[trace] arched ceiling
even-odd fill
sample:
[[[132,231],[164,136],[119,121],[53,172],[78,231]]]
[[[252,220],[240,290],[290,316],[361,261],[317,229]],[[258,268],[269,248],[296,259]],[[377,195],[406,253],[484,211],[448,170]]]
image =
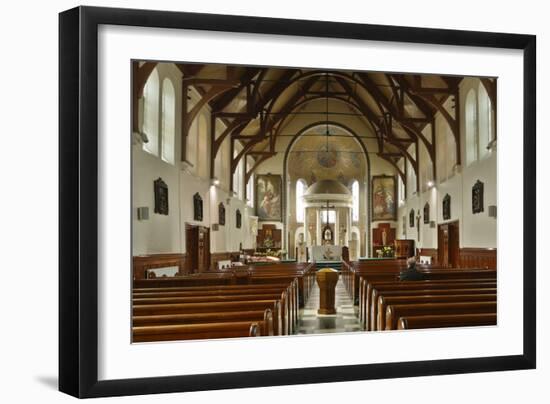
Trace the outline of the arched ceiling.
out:
[[[434,75],[285,68],[235,66],[212,64],[176,64],[182,73],[184,86],[193,86],[204,96],[203,105],[208,104],[216,118],[223,120],[227,127],[226,131],[214,141],[211,158],[214,159],[221,144],[227,137],[242,144],[243,149],[232,161],[231,167],[234,172],[239,160],[250,155],[255,161],[254,167],[248,167],[247,176],[264,161],[284,151],[281,146],[308,124],[324,120],[338,121],[350,125],[361,125],[363,129],[361,135],[372,140],[376,147],[376,153],[397,168],[400,159],[409,159],[414,169],[418,171],[418,162],[406,152],[410,146],[422,142],[426,147],[433,164],[435,160],[435,146],[422,132],[425,126],[433,121],[435,112],[440,111],[451,127],[458,140],[458,117],[449,112],[443,105],[450,96],[457,96],[461,77]],[[134,65],[134,77],[143,79],[151,69],[152,61]],[[190,123],[184,120],[182,137]],[[192,111],[186,119],[193,120],[194,116]],[[139,84],[133,87],[139,92]]]

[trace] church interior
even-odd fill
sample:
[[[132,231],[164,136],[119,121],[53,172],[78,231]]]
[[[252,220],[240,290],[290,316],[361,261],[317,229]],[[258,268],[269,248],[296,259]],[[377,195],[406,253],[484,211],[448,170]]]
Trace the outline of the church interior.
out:
[[[407,73],[325,70],[293,68],[147,61],[132,61],[132,342],[138,342],[378,331],[469,326],[496,325],[497,207],[497,78]]]

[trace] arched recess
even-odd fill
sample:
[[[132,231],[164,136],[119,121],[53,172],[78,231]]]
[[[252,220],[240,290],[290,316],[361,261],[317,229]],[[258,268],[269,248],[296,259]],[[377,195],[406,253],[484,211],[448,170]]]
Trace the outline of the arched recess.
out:
[[[288,177],[288,158],[295,142],[303,135],[315,127],[328,125],[337,127],[341,129],[353,138],[354,138],[362,151],[365,158],[366,166],[366,188],[368,196],[366,205],[367,211],[367,220],[365,225],[366,231],[365,250],[365,254],[369,256],[371,218],[372,204],[372,199],[369,191],[371,188],[371,166],[369,154],[365,144],[361,141],[361,137],[352,129],[345,125],[339,122],[329,121],[317,121],[303,127],[290,141],[285,151],[283,166],[283,184],[286,184],[283,188],[285,193],[284,200],[286,200],[287,185]],[[283,227],[288,230],[288,218],[287,207],[283,205]],[[289,244],[289,240],[285,240],[285,247],[288,252]]]

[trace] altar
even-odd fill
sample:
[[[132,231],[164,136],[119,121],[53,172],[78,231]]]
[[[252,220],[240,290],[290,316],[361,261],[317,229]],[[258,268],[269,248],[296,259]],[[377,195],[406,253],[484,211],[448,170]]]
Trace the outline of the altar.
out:
[[[330,262],[337,261],[341,261],[342,255],[342,246],[336,245],[324,245],[320,246],[309,246],[309,255],[313,261],[317,262],[332,261]]]

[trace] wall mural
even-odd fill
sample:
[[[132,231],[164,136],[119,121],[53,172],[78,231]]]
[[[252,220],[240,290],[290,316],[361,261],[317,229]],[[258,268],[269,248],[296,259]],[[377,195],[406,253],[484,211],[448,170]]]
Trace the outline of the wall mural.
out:
[[[344,185],[348,187],[354,179],[363,180],[366,174],[366,161],[362,150],[355,139],[340,128],[335,126],[329,126],[331,135],[327,138],[325,134],[325,124],[320,128],[315,128],[301,136],[293,145],[288,157],[288,173],[290,180],[304,179],[309,185],[324,179],[336,179]]]
[[[396,220],[396,202],[397,185],[395,176],[387,176],[384,175],[380,176],[372,176],[372,197],[373,221],[388,220]]]
[[[256,175],[256,198],[257,215],[260,221],[282,221],[282,179],[280,175],[265,174],[265,175]]]

